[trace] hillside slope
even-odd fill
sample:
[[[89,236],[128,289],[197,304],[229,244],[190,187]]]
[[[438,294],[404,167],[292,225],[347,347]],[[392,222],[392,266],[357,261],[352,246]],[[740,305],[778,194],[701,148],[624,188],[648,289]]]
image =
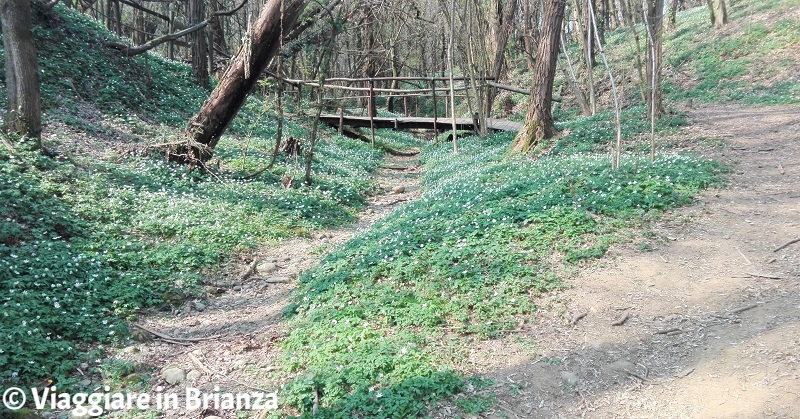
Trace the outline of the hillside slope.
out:
[[[104,355],[96,343],[111,344],[130,338],[125,320],[132,320],[144,307],[179,310],[192,298],[204,295],[203,287],[229,275],[231,258],[246,258],[254,247],[348,222],[374,188],[369,178],[382,156],[363,143],[323,130],[313,166],[315,185],[308,187],[295,180],[284,189],[280,181],[285,177],[302,178],[302,159],[280,155],[274,168],[250,180],[244,177],[269,163],[276,129],[270,103],[252,97],[218,147],[216,157],[207,171],[168,164],[153,145],[179,139],[189,116],[198,108],[209,92],[195,86],[188,67],[150,54],[127,59],[102,45],[113,36],[92,20],[58,4],[51,14],[37,13],[34,30],[39,56],[42,94],[45,111],[44,144],[48,157],[19,143],[15,152],[0,147],[0,287],[4,291],[0,301],[0,385],[29,386],[50,378],[64,389],[77,382],[76,366],[90,364],[92,374],[105,368],[94,363]],[[286,120],[285,133],[301,139],[308,137],[307,119]]]

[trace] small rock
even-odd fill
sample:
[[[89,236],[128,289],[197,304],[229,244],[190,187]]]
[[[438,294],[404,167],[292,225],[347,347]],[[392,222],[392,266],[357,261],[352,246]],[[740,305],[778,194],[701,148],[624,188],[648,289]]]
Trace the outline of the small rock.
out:
[[[215,286],[203,286],[204,290],[207,294],[212,295],[218,295],[224,293],[225,289]]]
[[[71,419],[86,419],[90,418],[90,415],[89,415],[87,410],[84,410],[82,414],[77,413],[77,409],[70,411],[68,418]]]
[[[186,378],[189,382],[196,382],[201,378],[203,374],[200,371],[196,370],[192,370],[187,373]]]
[[[83,387],[87,387],[91,385],[92,383],[92,381],[88,379],[84,379],[80,381],[79,382],[78,384]]]
[[[196,356],[203,356],[203,354],[202,350],[198,349],[192,351],[192,354]]]
[[[201,312],[205,310],[206,309],[206,305],[201,302],[195,302],[194,305],[195,309],[199,312]]]
[[[79,365],[80,369],[86,371],[84,370],[88,370],[89,366],[89,364],[84,362]]]
[[[169,384],[173,385],[178,384],[182,382],[186,379],[186,375],[183,369],[175,367],[171,367],[166,369],[162,373],[162,378]]]
[[[287,283],[291,281],[291,278],[287,277],[272,277],[266,279],[265,282],[270,283]]]
[[[617,360],[607,366],[608,370],[619,373],[626,373],[634,371],[635,367],[633,363],[625,360]]]
[[[263,274],[275,272],[278,268],[278,267],[275,263],[269,262],[267,263],[263,263],[257,266],[257,268],[258,272]]]
[[[235,291],[240,291],[242,290],[242,286],[238,285],[237,285],[232,288],[234,292]]]
[[[392,193],[397,194],[399,194],[405,192],[405,187],[403,186],[396,186],[392,188]]]
[[[564,383],[570,386],[574,386],[579,380],[579,378],[577,374],[573,372],[569,371],[564,371],[562,372],[561,373],[561,377]]]

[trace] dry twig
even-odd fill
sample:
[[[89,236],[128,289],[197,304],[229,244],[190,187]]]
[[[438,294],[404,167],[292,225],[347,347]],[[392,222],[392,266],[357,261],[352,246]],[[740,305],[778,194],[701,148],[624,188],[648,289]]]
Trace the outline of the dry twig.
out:
[[[575,326],[577,323],[579,321],[588,315],[588,313],[586,312],[581,312],[583,313],[579,313],[574,316],[573,317],[570,322],[570,326]]]
[[[800,242],[800,238],[796,238],[784,244],[773,250],[773,252],[777,252],[793,244]]]
[[[630,312],[628,311],[627,311],[615,321],[610,325],[614,326],[620,326],[622,325],[628,320]]]
[[[735,314],[739,314],[745,311],[746,311],[759,307],[759,304],[752,304],[747,306],[741,307],[737,309],[732,310],[731,313]]]

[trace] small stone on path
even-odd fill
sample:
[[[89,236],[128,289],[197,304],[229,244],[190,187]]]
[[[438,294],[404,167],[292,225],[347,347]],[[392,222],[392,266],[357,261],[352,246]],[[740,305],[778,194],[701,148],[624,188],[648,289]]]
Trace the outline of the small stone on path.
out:
[[[568,385],[573,386],[579,381],[579,378],[577,374],[573,372],[569,371],[564,371],[562,372],[561,373],[561,377],[564,383]]]
[[[186,375],[183,369],[176,367],[171,367],[166,369],[162,373],[162,378],[169,384],[173,385],[178,384],[182,382],[186,379]]]
[[[257,270],[258,272],[263,274],[275,272],[278,268],[278,267],[275,263],[269,262],[267,263],[263,263],[257,266]]]
[[[191,382],[195,382],[200,378],[201,378],[203,374],[200,371],[196,370],[192,370],[186,375],[186,379]]]

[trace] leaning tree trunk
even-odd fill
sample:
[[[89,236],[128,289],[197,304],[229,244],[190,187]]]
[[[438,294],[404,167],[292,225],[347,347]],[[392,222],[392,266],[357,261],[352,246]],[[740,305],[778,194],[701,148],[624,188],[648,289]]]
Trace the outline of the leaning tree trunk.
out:
[[[248,95],[255,87],[262,72],[280,49],[281,29],[286,32],[290,31],[305,7],[307,0],[284,0],[283,26],[281,23],[281,0],[270,0],[251,29],[250,40],[242,46],[218,84],[198,113],[189,123],[188,132],[195,144],[190,149],[191,155],[178,157],[206,160],[211,157],[210,149],[214,148],[222,135],[245,101]]]
[[[41,133],[41,116],[40,89],[38,77],[36,50],[31,27],[31,0],[0,0],[0,18],[2,25],[8,102],[7,112],[5,118],[5,128],[8,132],[37,139],[37,149],[39,145],[38,139]]]
[[[554,136],[557,131],[551,114],[551,105],[553,85],[559,48],[559,41],[562,22],[564,16],[566,0],[551,0],[546,2],[542,25],[542,29],[537,57],[530,102],[524,125],[517,135],[511,147],[511,151],[524,153],[535,147],[541,140]]]

